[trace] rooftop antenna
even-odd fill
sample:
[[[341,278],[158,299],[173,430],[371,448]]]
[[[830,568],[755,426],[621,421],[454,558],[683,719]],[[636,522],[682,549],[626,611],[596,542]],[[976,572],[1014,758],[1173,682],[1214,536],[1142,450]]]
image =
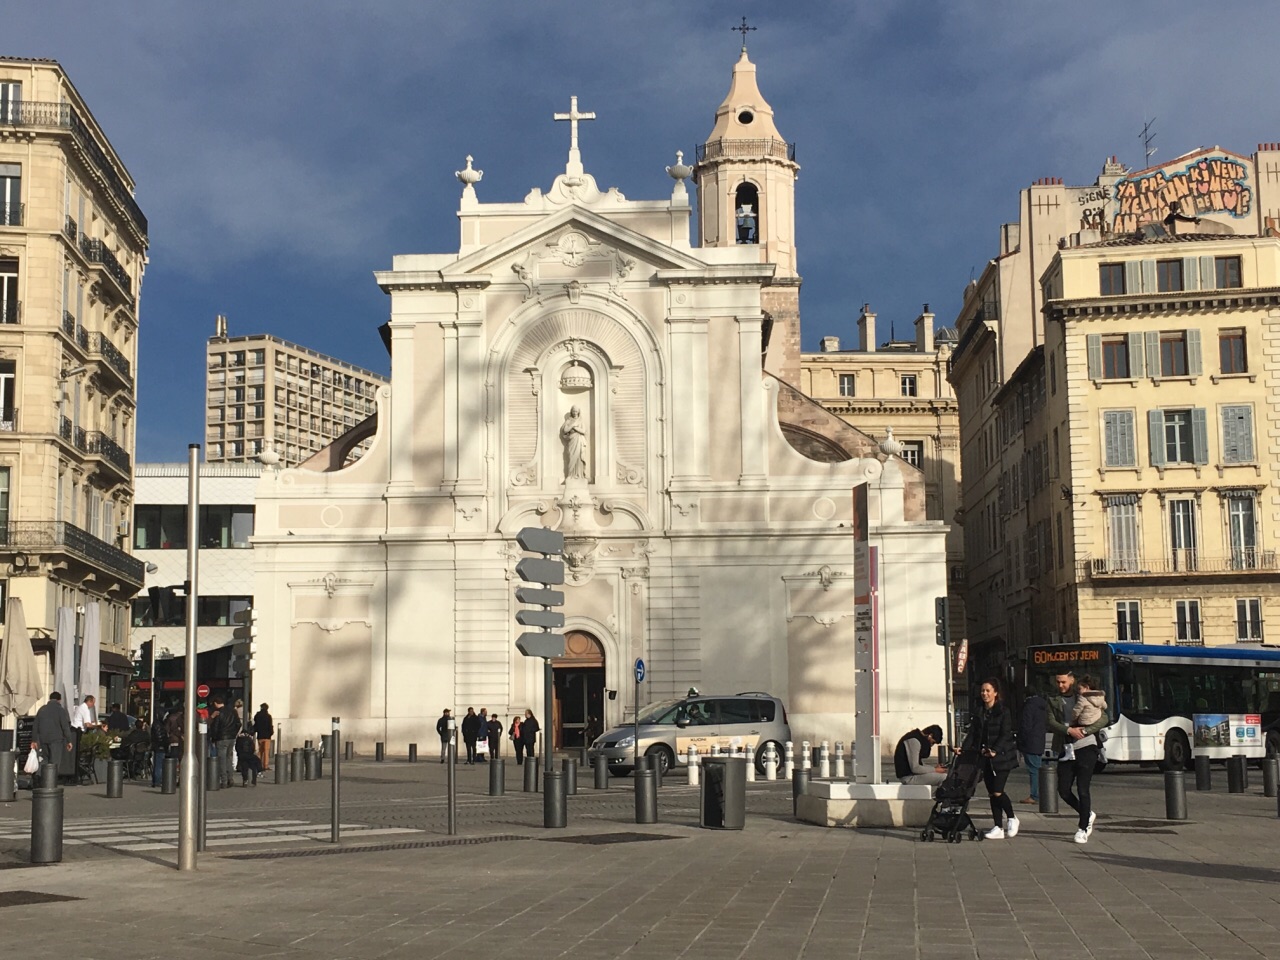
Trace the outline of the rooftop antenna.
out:
[[[1149,161],[1156,153],[1157,149],[1152,145],[1156,135],[1153,130],[1152,126],[1157,118],[1154,117],[1149,120],[1145,121],[1139,139],[1143,140],[1144,152],[1144,165],[1147,165]]]
[[[731,28],[731,31],[742,33],[742,52],[746,54],[747,48],[746,41],[747,33],[758,29],[754,26],[748,26],[747,18],[743,15],[741,25]]]

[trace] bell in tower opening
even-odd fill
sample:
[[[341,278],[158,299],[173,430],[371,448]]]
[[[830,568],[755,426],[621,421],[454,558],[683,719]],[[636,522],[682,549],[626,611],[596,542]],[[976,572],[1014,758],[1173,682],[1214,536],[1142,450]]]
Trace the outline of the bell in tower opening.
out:
[[[758,244],[757,222],[756,211],[758,207],[758,193],[756,187],[749,183],[742,183],[735,192],[736,221],[737,227],[737,244]]]

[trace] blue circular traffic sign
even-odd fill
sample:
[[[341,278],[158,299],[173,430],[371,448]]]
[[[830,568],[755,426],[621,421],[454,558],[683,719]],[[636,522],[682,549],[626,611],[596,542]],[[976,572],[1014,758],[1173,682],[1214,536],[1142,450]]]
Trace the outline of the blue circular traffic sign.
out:
[[[645,664],[643,659],[637,658],[634,669],[636,683],[644,682],[646,671]]]

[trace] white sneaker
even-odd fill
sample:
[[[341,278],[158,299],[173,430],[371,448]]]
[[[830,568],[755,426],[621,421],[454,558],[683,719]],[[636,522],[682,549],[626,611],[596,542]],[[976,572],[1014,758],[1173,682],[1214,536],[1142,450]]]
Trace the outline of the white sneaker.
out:
[[[1019,820],[1015,817],[1006,819],[1005,833],[1008,838],[1015,838],[1020,828]]]
[[[1097,817],[1096,812],[1091,811],[1086,829],[1085,830],[1086,835],[1091,837],[1094,827],[1095,822]]]
[[[998,825],[991,828],[983,834],[984,838],[990,840],[997,840],[1006,838],[1006,831]]]
[[[1088,842],[1089,836],[1089,832],[1083,829],[1078,829],[1075,834],[1074,838],[1074,842],[1078,844],[1084,844]]]

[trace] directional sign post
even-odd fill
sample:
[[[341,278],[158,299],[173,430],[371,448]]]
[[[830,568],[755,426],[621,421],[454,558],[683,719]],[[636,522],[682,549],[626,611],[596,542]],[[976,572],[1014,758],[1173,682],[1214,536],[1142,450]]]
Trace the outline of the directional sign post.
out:
[[[516,534],[517,544],[527,552],[542,555],[539,557],[525,557],[516,564],[516,573],[525,584],[516,589],[516,598],[519,603],[537,606],[541,609],[521,609],[516,612],[517,624],[538,629],[524,632],[517,638],[516,645],[522,655],[542,658],[544,662],[543,779],[545,827],[564,826],[566,821],[564,808],[565,796],[558,777],[552,776],[553,748],[553,681],[552,658],[564,656],[565,642],[563,631],[565,620],[563,612],[554,608],[564,604],[564,592],[550,588],[564,584],[565,574],[563,561],[564,537],[559,532],[539,527],[525,527]]]
[[[637,658],[634,665],[635,691],[633,726],[633,770],[638,770],[639,742],[639,724],[640,686],[646,675],[646,667],[643,659]]]

